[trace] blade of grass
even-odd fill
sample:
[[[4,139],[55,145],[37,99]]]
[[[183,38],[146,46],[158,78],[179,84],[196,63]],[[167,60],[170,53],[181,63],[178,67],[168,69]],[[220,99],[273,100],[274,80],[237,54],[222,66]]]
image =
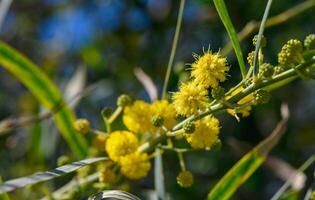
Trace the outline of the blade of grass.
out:
[[[47,181],[64,175],[72,172],[77,170],[82,167],[98,162],[108,160],[108,158],[106,157],[99,157],[97,158],[91,158],[71,163],[54,169],[49,171],[36,173],[32,175],[19,178],[7,181],[2,184],[0,184],[0,194],[13,191],[17,189],[22,188],[26,186],[35,184],[41,182]]]
[[[29,89],[38,100],[43,106],[51,111],[55,113],[55,122],[64,138],[76,156],[83,159],[87,154],[87,145],[83,137],[75,132],[73,125],[74,118],[75,118],[73,113],[66,105],[58,89],[49,78],[45,75],[43,71],[21,54],[6,44],[0,41],[0,63],[4,68],[10,72]]]
[[[246,75],[246,69],[243,56],[237,34],[234,28],[228,13],[224,0],[214,0],[214,3],[217,11],[227,31],[233,46],[238,62],[241,72],[243,79]]]
[[[185,5],[185,1],[187,0],[181,0],[180,2],[180,6],[178,15],[176,27],[175,34],[173,40],[171,53],[168,64],[165,78],[162,93],[162,98],[163,100],[166,96],[168,84],[171,72],[177,47],[178,39],[179,41],[179,36],[181,28],[183,13]]]
[[[229,199],[240,186],[252,175],[265,160],[268,154],[271,150],[278,142],[285,131],[287,121],[289,116],[289,112],[287,106],[283,105],[281,109],[282,115],[282,119],[272,133],[265,139],[257,145],[254,149],[249,152],[238,161],[224,176],[215,186],[210,192],[207,199],[210,200],[224,200]]]

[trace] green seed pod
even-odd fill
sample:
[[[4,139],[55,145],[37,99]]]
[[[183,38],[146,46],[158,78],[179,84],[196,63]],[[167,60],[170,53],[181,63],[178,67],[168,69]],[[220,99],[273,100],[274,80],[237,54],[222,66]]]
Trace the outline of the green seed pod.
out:
[[[255,90],[254,95],[255,101],[259,104],[263,104],[267,103],[270,99],[270,93],[265,90],[261,89],[260,89],[256,91]]]
[[[260,46],[261,48],[265,47],[267,42],[265,37],[263,36],[262,35]],[[258,36],[258,35],[255,35],[253,39],[253,44],[255,47],[257,42]]]
[[[90,130],[90,122],[86,119],[77,119],[74,123],[74,127],[76,131],[82,134],[87,134]]]
[[[219,100],[225,97],[225,89],[223,87],[219,86],[215,88],[214,87],[211,91],[211,94],[214,99]]]
[[[184,132],[189,134],[194,132],[195,130],[195,124],[192,122],[186,122],[183,126]]]
[[[151,120],[152,124],[156,127],[161,127],[162,126],[164,122],[164,118],[160,115],[155,115],[157,116],[153,116]]]
[[[281,50],[278,54],[278,61],[280,65],[285,66],[290,64],[293,63],[296,58],[297,58],[298,54],[301,54],[303,50],[303,47],[301,41],[295,39],[291,39],[283,46]]]
[[[304,43],[305,48],[309,50],[314,49],[315,49],[315,34],[311,34],[309,35],[305,38]]]
[[[273,75],[274,71],[274,67],[270,64],[269,63],[265,63],[261,65],[259,69],[258,78],[269,78]]]
[[[117,106],[121,107],[125,107],[131,104],[132,104],[133,100],[132,99],[129,95],[123,94],[119,96],[117,100]]]

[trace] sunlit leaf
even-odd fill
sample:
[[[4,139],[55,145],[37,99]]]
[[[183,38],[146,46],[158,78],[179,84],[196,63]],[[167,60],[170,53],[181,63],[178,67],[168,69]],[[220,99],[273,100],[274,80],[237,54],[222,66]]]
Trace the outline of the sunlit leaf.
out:
[[[61,133],[73,151],[79,158],[84,158],[87,154],[87,146],[83,137],[76,133],[73,127],[74,115],[72,111],[68,108],[56,86],[53,83],[45,74],[42,70],[21,54],[6,44],[0,41],[0,64],[11,73],[28,88],[43,106],[51,111],[55,112],[55,120],[58,127]]]
[[[54,169],[49,171],[36,173],[32,175],[19,178],[7,181],[0,185],[0,193],[10,192],[20,188],[22,188],[28,185],[32,185],[41,182],[53,179],[57,177],[59,177],[72,172],[82,167],[98,162],[103,161],[109,159],[106,157],[101,157],[97,158],[91,158],[71,163]]]
[[[282,115],[283,119],[279,123],[273,132],[253,149],[240,159],[224,176],[215,186],[210,192],[208,196],[208,200],[224,200],[229,199],[240,186],[254,173],[265,160],[267,156],[270,151],[277,143],[285,131],[286,127],[286,123],[288,119],[289,114],[287,106],[282,106]]]
[[[232,42],[233,47],[235,51],[235,52],[238,62],[241,72],[243,78],[245,77],[246,73],[246,69],[244,61],[243,55],[237,33],[234,28],[228,13],[224,0],[214,0],[214,3],[217,11],[225,27]]]

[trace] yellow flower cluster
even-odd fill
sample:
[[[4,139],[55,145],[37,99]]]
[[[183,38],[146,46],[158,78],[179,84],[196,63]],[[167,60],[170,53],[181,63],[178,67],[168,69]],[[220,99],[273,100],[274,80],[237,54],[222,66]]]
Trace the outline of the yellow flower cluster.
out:
[[[132,133],[127,131],[116,131],[111,133],[108,139],[107,139],[105,148],[107,152],[109,157],[114,161],[115,161],[120,165],[122,174],[131,179],[139,179],[145,177],[150,170],[151,166],[147,153],[142,153],[137,151],[139,144],[138,138]]]
[[[123,121],[126,127],[131,131],[137,133],[142,133],[149,132],[153,134],[158,131],[158,128],[153,125],[151,121],[152,117],[159,115],[163,118],[165,123],[164,126],[170,130],[176,123],[176,115],[175,110],[173,105],[166,100],[157,100],[152,105],[140,100],[136,100],[132,105],[125,107],[123,117]]]
[[[177,114],[185,116],[196,114],[206,109],[209,102],[208,91],[208,87],[216,88],[220,82],[226,80],[226,72],[230,69],[228,68],[226,58],[222,57],[217,53],[213,53],[209,51],[206,51],[203,56],[198,56],[195,62],[191,66],[191,75],[192,79],[190,82],[182,84],[179,89],[179,91],[174,93],[173,97],[173,103],[175,107]]]
[[[187,141],[193,148],[200,149],[211,149],[211,148],[217,141],[220,128],[219,120],[214,117],[210,116],[208,116],[201,119],[199,121],[195,122],[195,129],[193,133],[191,134],[186,134],[185,136]]]
[[[208,92],[207,90],[199,85],[198,85],[193,82],[187,82],[189,83],[185,83],[180,86],[180,90],[173,95],[173,103],[175,107],[177,113],[184,116],[188,116],[194,114],[198,114],[199,110],[204,110],[206,107],[209,100],[208,99],[208,95],[207,97]]]
[[[203,56],[197,58],[197,59],[192,65],[192,70],[191,75],[194,79],[194,82],[207,88],[209,86],[213,88],[217,87],[219,83],[226,80],[226,73],[229,69],[226,58],[221,56],[219,53],[214,53],[214,54],[210,51],[206,52],[205,52]]]

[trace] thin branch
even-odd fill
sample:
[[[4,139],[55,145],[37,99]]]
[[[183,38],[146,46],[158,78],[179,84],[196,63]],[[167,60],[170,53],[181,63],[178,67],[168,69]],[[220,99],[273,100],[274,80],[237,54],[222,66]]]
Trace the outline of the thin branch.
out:
[[[168,85],[169,80],[171,72],[177,47],[178,39],[179,41],[179,36],[181,28],[183,13],[185,5],[185,1],[187,0],[181,0],[180,5],[177,21],[175,33],[173,40],[172,48],[171,53],[168,64],[165,78],[162,93],[162,98],[163,100],[166,96]]]
[[[266,21],[265,28],[269,28],[286,22],[292,18],[315,6],[315,0],[308,0],[295,6],[275,16],[271,17]],[[257,31],[258,31],[260,23],[262,22],[253,21],[249,21],[242,30],[238,33],[239,41],[243,41],[253,33]],[[222,55],[227,55],[229,52],[233,50],[231,41],[221,50]]]

